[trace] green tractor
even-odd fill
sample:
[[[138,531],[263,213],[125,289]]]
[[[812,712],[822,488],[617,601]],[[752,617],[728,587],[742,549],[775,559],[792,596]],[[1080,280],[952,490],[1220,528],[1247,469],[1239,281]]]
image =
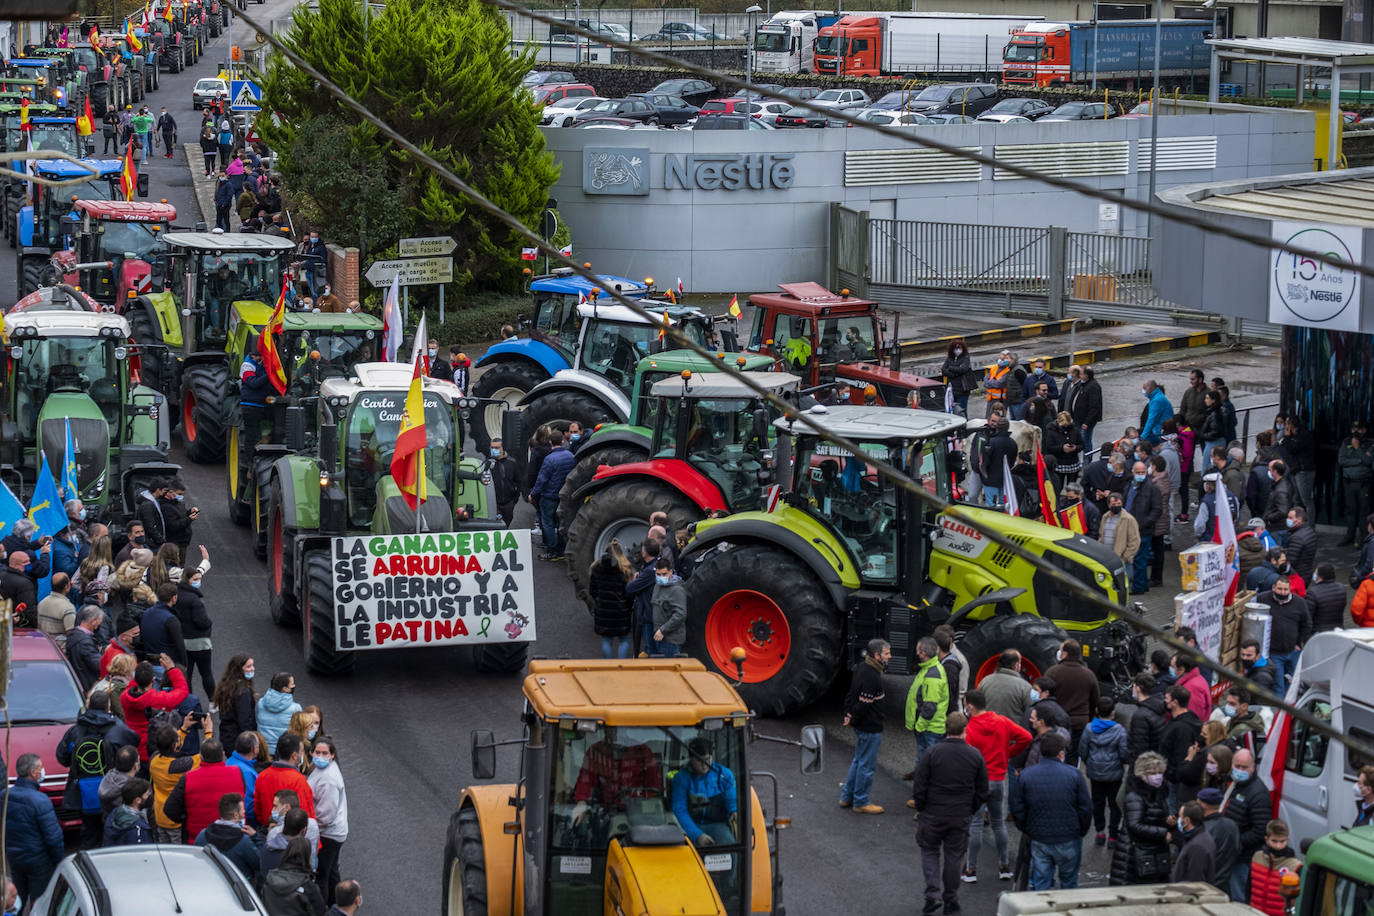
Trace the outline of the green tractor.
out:
[[[226,444],[228,472],[226,476],[230,519],[236,524],[252,526],[254,553],[261,559],[267,557],[266,507],[261,494],[276,459],[287,454],[288,417],[307,422],[306,435],[313,435],[314,410],[307,409],[303,415],[289,409],[297,405],[310,405],[326,379],[348,378],[359,364],[380,359],[382,321],[373,315],[287,312],[283,320],[283,331],[276,346],[288,379],[285,394],[269,399],[270,420],[264,420],[257,429],[245,430],[239,396],[240,379],[230,378],[222,406],[227,420]],[[238,323],[230,343],[230,366],[240,366],[257,331],[245,322]]]
[[[568,476],[560,493],[558,519],[565,533],[583,504],[577,495],[603,465],[613,466],[646,460],[650,455],[657,414],[661,400],[650,393],[650,389],[661,380],[679,376],[685,371],[697,375],[719,371],[721,363],[714,359],[704,358],[689,350],[672,350],[641,359],[637,365],[631,395],[631,406],[627,422],[605,422],[584,433],[588,437],[576,452],[577,463]],[[738,355],[734,367],[739,370],[768,370],[775,362],[769,355]]]
[[[1123,696],[1144,661],[1144,641],[1126,622],[1064,588],[1046,574],[990,540],[978,529],[948,513],[934,513],[924,502],[876,472],[876,467],[825,441],[806,423],[779,420],[776,461],[784,494],[773,511],[752,511],[700,522],[687,553],[698,560],[688,584],[688,653],[730,677],[735,671],[731,650],[742,646],[746,652],[740,690],[751,708],[768,715],[784,715],[815,703],[873,637],[885,638],[894,648],[889,674],[911,675],[917,667],[916,643],[941,623],[955,627],[970,668],[970,686],[995,670],[1000,652],[1010,647],[1022,652],[1023,672],[1036,677],[1056,662],[1061,641],[1069,635],[1082,643],[1085,662],[1102,681],[1104,695]],[[966,421],[956,415],[898,408],[842,406],[807,413],[828,432],[857,443],[864,453],[900,469],[929,492],[949,500],[952,481],[962,473],[962,455],[954,447]],[[1124,606],[1128,594],[1124,562],[1103,544],[1072,531],[967,505],[961,509],[982,526],[999,531],[1114,604]],[[675,525],[694,520],[694,512],[658,501],[654,508],[667,508]]]
[[[115,314],[70,310],[56,299],[48,308],[38,303],[5,316],[7,367],[3,379],[3,417],[0,421],[0,463],[6,473],[17,474],[27,489],[35,482],[45,455],[50,468],[60,469],[65,459],[67,427],[72,431],[79,495],[94,515],[129,515],[135,510],[139,493],[153,479],[175,474],[180,467],[168,463],[169,433],[165,397],[133,380],[139,357],[130,347],[128,323]]]
[[[668,378],[654,383],[648,392],[658,404],[652,438],[644,460],[612,466],[602,465],[570,498],[580,508],[567,531],[569,570],[580,598],[587,599],[590,565],[617,539],[628,552],[646,536],[650,514],[660,510],[668,513],[675,532],[712,514],[747,511],[763,507],[767,486],[773,482],[773,437],[771,424],[779,412],[743,383],[745,378],[776,395],[795,400],[800,378],[781,372],[718,372],[694,376],[684,371],[681,378]]]
[[[429,497],[417,512],[409,508],[390,471],[413,368],[405,363],[368,363],[357,366],[352,377],[324,379],[313,406],[302,404],[287,408],[287,452],[272,463],[258,498],[265,501],[268,537],[268,593],[271,617],[282,626],[300,625],[306,669],[319,674],[343,674],[353,669],[356,646],[343,645],[338,633],[351,613],[335,602],[348,600],[336,588],[336,577],[347,571],[338,569],[333,552],[342,539],[360,536],[384,543],[392,536],[417,538],[460,530],[458,523],[488,517],[485,462],[462,456],[462,424],[479,405],[450,382],[425,378],[422,391],[426,429],[425,467]],[[525,665],[526,642],[497,641],[474,646],[479,670],[516,671]],[[528,533],[499,531],[481,537],[524,538],[528,555]],[[415,580],[421,589],[429,584],[431,576]],[[304,415],[314,409],[313,427]]]
[[[269,235],[198,232],[169,232],[160,237],[167,250],[152,260],[151,291],[122,304],[136,342],[166,347],[143,359],[144,380],[163,393],[176,408],[173,423],[180,423],[187,457],[198,464],[224,460],[229,422],[226,397],[231,376],[241,366],[247,334],[238,330],[241,324],[258,331],[267,323],[282,289],[283,268],[294,246],[289,240]]]

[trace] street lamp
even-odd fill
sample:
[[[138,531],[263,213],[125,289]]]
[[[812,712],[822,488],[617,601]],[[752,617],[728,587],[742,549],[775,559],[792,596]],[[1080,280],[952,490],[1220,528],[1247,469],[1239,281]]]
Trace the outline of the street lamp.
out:
[[[746,52],[746,83],[752,83],[752,68],[756,44],[755,15],[763,10],[758,4],[752,4],[744,11],[749,15],[748,40]],[[746,90],[746,103],[750,97],[748,88]],[[746,104],[746,116],[750,115]]]

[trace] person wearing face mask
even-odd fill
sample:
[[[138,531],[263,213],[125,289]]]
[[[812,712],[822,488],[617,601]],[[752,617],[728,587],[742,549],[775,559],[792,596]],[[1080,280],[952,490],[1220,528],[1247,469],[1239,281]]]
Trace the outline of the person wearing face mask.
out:
[[[296,837],[305,837],[313,851],[320,848],[319,828],[315,819],[307,815],[301,808],[297,794],[290,790],[283,790],[276,793],[273,799],[273,805],[264,821],[268,827],[265,841],[259,854],[259,885],[262,877],[278,866],[289,842]]]
[[[15,767],[15,782],[5,790],[5,854],[10,876],[24,900],[32,900],[43,892],[63,855],[63,838],[53,804],[39,787],[46,773],[38,754],[24,753],[18,757]]]
[[[1202,806],[1194,801],[1181,806],[1178,813],[1176,828],[1173,832],[1173,839],[1181,847],[1170,877],[1171,882],[1209,882],[1215,878],[1217,852],[1215,841],[1210,833],[1204,829],[1203,820],[1204,816]]]
[[[429,364],[429,373],[430,377],[446,381],[453,381],[453,369],[451,363],[441,356],[437,340],[433,338],[428,338],[426,352]]]
[[[1164,421],[1173,417],[1175,412],[1163,390],[1154,380],[1149,380],[1144,383],[1141,394],[1147,401],[1146,416],[1140,434],[1142,439],[1154,445],[1162,441]]]
[[[675,658],[686,639],[686,614],[685,591],[682,581],[674,572],[671,561],[665,556],[660,556],[655,565],[655,584],[650,602],[652,619],[654,648],[652,654]]]
[[[1341,444],[1336,458],[1341,471],[1343,502],[1347,522],[1345,536],[1340,546],[1358,544],[1363,537],[1363,524],[1371,509],[1371,480],[1374,476],[1374,440],[1368,438],[1365,420],[1356,420],[1352,425],[1349,435]]]
[[[31,626],[36,619],[38,581],[47,577],[50,569],[51,544],[45,542],[34,557],[24,550],[11,551],[8,556],[6,569],[0,575],[0,598],[12,600],[17,618],[14,626]],[[18,608],[22,605],[24,609],[21,615]]]
[[[200,568],[185,571],[185,575],[177,586],[177,600],[172,606],[173,612],[180,622],[187,659],[187,675],[193,679],[199,669],[205,699],[209,701],[215,696],[215,678],[212,667],[212,648],[211,635],[213,623],[207,611],[202,590],[203,574]],[[211,713],[218,711],[212,707]]]
[[[1269,916],[1285,916],[1293,911],[1289,898],[1282,893],[1282,879],[1289,874],[1298,874],[1303,866],[1301,861],[1289,844],[1289,827],[1283,820],[1275,818],[1266,825],[1263,845],[1250,856],[1248,865],[1251,890],[1248,901],[1251,907]]]
[[[305,707],[300,711],[292,715],[288,732],[296,735],[301,739],[303,747],[308,749],[315,738],[322,733],[321,728],[322,719],[320,709],[314,705]],[[309,777],[313,764],[308,753],[302,763],[302,772]]]
[[[270,687],[257,704],[257,715],[258,731],[262,733],[269,747],[276,748],[280,737],[287,732],[292,715],[302,710],[302,705],[294,700],[295,680],[289,672],[279,672],[272,677]]]
[[[161,109],[155,127],[160,136],[164,152],[164,158],[173,158],[174,152],[177,146],[177,123],[164,105]]]
[[[1108,498],[1108,508],[1106,513],[1101,516],[1098,540],[1113,550],[1130,568],[1141,547],[1140,528],[1134,517],[1124,511],[1123,496],[1120,492],[1111,492]]]
[[[1127,740],[1127,760],[1134,760],[1147,751],[1158,751],[1163,732],[1167,723],[1164,697],[1155,693],[1156,681],[1152,675],[1142,672],[1132,677],[1132,694],[1136,704],[1136,710],[1130,719]]]
[[[1170,718],[1160,738],[1160,752],[1167,764],[1165,772],[1169,794],[1169,805],[1171,810],[1177,805],[1180,776],[1179,772],[1188,759],[1189,752],[1196,744],[1200,736],[1201,720],[1188,706],[1192,693],[1188,688],[1176,684],[1165,693],[1165,709]]]
[[[1046,369],[1045,359],[1037,358],[1031,362],[1032,371],[1022,383],[1022,401],[1028,401],[1033,397],[1041,394],[1038,390],[1038,386],[1042,384],[1046,385],[1046,390],[1043,394],[1048,400],[1057,400],[1059,396],[1059,389],[1055,379]]]
[[[1230,873],[1240,856],[1239,830],[1233,822],[1219,811],[1224,796],[1221,788],[1209,787],[1200,791],[1197,800],[1203,811],[1203,828],[1211,835],[1216,847],[1215,873],[1205,880],[1224,892],[1228,886]]]
[[[1255,764],[1254,755],[1247,748],[1236,751],[1232,761],[1231,780],[1223,791],[1222,812],[1236,823],[1240,834],[1240,858],[1232,871],[1228,893],[1232,901],[1244,902],[1246,898],[1250,858],[1263,846],[1267,825],[1274,811],[1269,790],[1254,774]]]
[[[1082,735],[1093,717],[1100,699],[1100,685],[1097,677],[1083,662],[1083,647],[1076,639],[1066,639],[1061,644],[1058,656],[1058,663],[1049,668],[1045,675],[1055,683],[1054,697],[1068,715],[1071,729],[1071,740],[1066,752],[1066,761],[1072,766],[1077,766],[1079,748]]]
[[[1312,621],[1310,607],[1306,599],[1294,594],[1289,575],[1279,575],[1268,590],[1257,595],[1256,602],[1270,606],[1271,632],[1268,658],[1275,672],[1275,690],[1281,697],[1286,690],[1289,677],[1294,673],[1302,647],[1312,634]]]
[[[1128,776],[1123,808],[1123,827],[1113,852],[1109,883],[1113,886],[1166,882],[1170,871],[1168,832],[1177,821],[1169,811],[1164,783],[1165,759],[1154,751],[1146,751],[1137,757]]]
[[[1294,486],[1285,461],[1276,459],[1268,463],[1269,492],[1262,515],[1268,529],[1281,544],[1285,544],[1287,537],[1287,518],[1289,510],[1296,504]]]
[[[179,548],[181,556],[187,556],[192,535],[192,529],[199,512],[198,507],[186,507],[186,488],[181,479],[173,477],[169,482],[163,499],[160,505],[164,522],[164,537],[158,546],[163,542],[173,543]]]
[[[1227,739],[1239,746],[1248,746],[1253,753],[1262,749],[1267,728],[1262,716],[1258,711],[1251,708],[1252,697],[1250,691],[1242,687],[1232,687],[1227,690],[1222,702],[1213,713],[1212,719],[1220,722],[1227,727]],[[1227,770],[1223,769],[1221,774],[1225,775]]]
[[[241,653],[233,656],[228,662],[212,696],[212,707],[217,708],[220,716],[220,736],[226,747],[237,747],[240,734],[257,732],[256,698],[252,686],[255,669],[254,659],[249,655]]]
[[[1068,393],[1064,409],[1068,410],[1079,429],[1082,437],[1084,454],[1091,453],[1094,449],[1093,433],[1096,426],[1103,418],[1103,401],[1101,384],[1095,379],[1096,369],[1092,366],[1085,366],[1082,371],[1083,379],[1081,384]]]
[[[1285,545],[1288,560],[1292,567],[1291,571],[1299,576],[1306,582],[1311,580],[1315,568],[1318,549],[1318,541],[1316,531],[1309,522],[1309,513],[1301,506],[1295,506],[1288,511],[1285,521],[1287,527],[1288,539]]]
[[[302,266],[303,275],[312,297],[317,296],[317,282],[322,287],[328,258],[328,250],[317,230],[312,229],[307,239],[302,243],[299,261]]]
[[[515,508],[520,496],[520,477],[518,463],[505,451],[502,437],[495,437],[490,441],[488,469],[491,476],[497,512],[507,528],[512,524]]]
[[[469,392],[472,363],[471,359],[463,352],[459,346],[455,345],[449,348],[449,362],[452,368],[452,380],[465,395]]]
[[[315,816],[319,827],[321,844],[316,872],[318,886],[328,905],[333,905],[335,889],[340,880],[339,859],[341,849],[348,836],[348,805],[344,779],[341,772],[336,746],[330,738],[317,735],[309,745],[313,767],[308,780],[315,802]]]
[[[577,421],[572,421],[569,425],[567,436],[567,447],[569,451],[575,455],[585,443],[586,438],[586,434],[581,424]]]
[[[313,820],[317,816],[313,793],[306,778],[300,771],[300,765],[307,751],[299,737],[289,732],[281,735],[276,744],[273,763],[259,774],[254,791],[254,804],[257,811],[271,811],[278,792],[288,790],[296,793],[300,806]]]
[[[1135,518],[1141,537],[1141,545],[1132,562],[1131,594],[1143,594],[1149,590],[1149,566],[1152,555],[1150,542],[1147,538],[1152,537],[1164,508],[1162,497],[1157,487],[1149,480],[1146,462],[1137,460],[1132,467],[1132,477],[1123,496],[1123,508]]]
[[[952,391],[953,400],[959,414],[967,418],[968,414],[967,408],[970,393],[978,387],[978,379],[971,367],[971,359],[964,338],[957,338],[949,344],[946,357],[941,366],[940,373]]]
[[[1014,384],[1017,394],[1018,405],[1021,380],[1025,377],[1017,378],[1014,374],[1014,361],[1009,351],[1004,350],[999,355],[995,365],[989,367],[982,381],[987,401],[987,418],[991,418],[994,411],[1000,412],[1005,415],[1010,406],[1008,396]]]
[[[256,829],[261,826],[254,805],[254,796],[258,772],[256,764],[258,753],[258,738],[254,732],[241,732],[233,744],[225,743],[224,748],[234,748],[226,762],[240,771],[244,781],[245,824]],[[252,836],[255,847],[261,845],[266,835],[260,831]]]

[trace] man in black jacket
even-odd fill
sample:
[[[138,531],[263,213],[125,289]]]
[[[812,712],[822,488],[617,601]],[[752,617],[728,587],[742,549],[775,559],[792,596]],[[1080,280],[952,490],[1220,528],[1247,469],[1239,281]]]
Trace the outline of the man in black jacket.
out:
[[[102,813],[98,791],[102,777],[114,766],[115,752],[122,746],[138,747],[138,734],[109,712],[110,701],[106,691],[96,690],[88,699],[87,709],[65,733],[55,748],[56,761],[69,769],[63,800],[64,807],[81,812],[82,827],[80,841],[81,849],[99,847],[103,830]]]
[[[65,650],[69,661],[76,673],[84,694],[100,679],[100,663],[103,647],[93,636],[94,631],[98,629],[104,617],[104,612],[100,608],[93,605],[86,605],[77,611],[76,624],[67,634]]]
[[[1318,551],[1317,535],[1314,528],[1308,522],[1308,513],[1303,507],[1295,506],[1288,511],[1286,521],[1289,531],[1286,547],[1286,555],[1294,571],[1300,575],[1305,582],[1311,582]]]
[[[1078,766],[1078,744],[1084,729],[1094,716],[1100,694],[1100,686],[1097,676],[1084,664],[1082,646],[1077,640],[1067,639],[1060,645],[1059,662],[1046,671],[1045,675],[1055,682],[1054,698],[1068,714],[1071,734],[1070,747],[1066,749],[1066,762],[1071,766]]]
[[[1294,486],[1286,464],[1282,460],[1274,459],[1269,464],[1269,476],[1271,484],[1264,511],[1262,516],[1270,532],[1284,532],[1288,513],[1296,503]]]
[[[989,438],[983,448],[982,457],[982,467],[978,470],[983,485],[984,505],[995,508],[1001,508],[1005,501],[1005,488],[1011,485],[1011,481],[1005,479],[1005,471],[1013,465],[1017,458],[1017,448],[1010,435],[1010,423],[1005,417],[997,421],[997,428]]]
[[[1145,672],[1134,675],[1132,689],[1137,708],[1131,719],[1128,734],[1128,761],[1133,761],[1146,751],[1158,751],[1166,722],[1164,698],[1155,694],[1156,679]]]
[[[1334,566],[1329,563],[1322,563],[1315,567],[1312,583],[1308,588],[1306,596],[1312,616],[1313,632],[1318,633],[1341,628],[1344,623],[1347,595],[1346,587],[1337,581]]]
[[[508,529],[512,523],[514,510],[520,496],[519,467],[515,459],[505,452],[502,438],[494,437],[490,444],[490,468],[495,499],[498,513]]]
[[[1083,442],[1083,452],[1085,456],[1093,450],[1093,430],[1102,417],[1102,391],[1100,383],[1095,380],[1095,368],[1087,365],[1083,370],[1083,381],[1070,394],[1065,409],[1070,413],[1075,424],[1079,426]]]
[[[1177,789],[1180,767],[1187,761],[1188,750],[1199,741],[1201,733],[1201,722],[1197,715],[1188,708],[1191,695],[1188,688],[1176,684],[1167,691],[1165,697],[1165,708],[1171,718],[1161,734],[1159,752],[1165,758],[1166,764],[1165,778],[1169,785],[1169,811],[1177,810]]]
[[[1286,690],[1289,678],[1296,668],[1301,649],[1312,633],[1312,621],[1309,604],[1305,598],[1293,594],[1290,579],[1287,575],[1280,575],[1273,583],[1269,591],[1260,593],[1256,599],[1258,603],[1269,606],[1271,619],[1271,633],[1268,659],[1274,668],[1276,693],[1282,696]]]
[[[51,541],[48,537],[34,559],[25,550],[9,552],[6,569],[0,574],[0,598],[12,600],[16,618],[16,626],[34,626],[37,620],[37,582],[47,576],[50,570]],[[18,613],[22,605],[24,610],[22,614]]]
[[[1151,551],[1149,535],[1154,531],[1161,512],[1164,511],[1162,495],[1148,477],[1147,467],[1144,461],[1136,461],[1133,466],[1132,477],[1123,495],[1124,508],[1135,518],[1141,533],[1141,545],[1134,559],[1132,573],[1131,594],[1140,594],[1148,591]]]
[[[881,704],[885,696],[881,675],[891,658],[891,645],[884,640],[876,638],[869,641],[866,656],[853,668],[851,685],[845,699],[843,724],[854,728],[856,741],[853,759],[841,791],[840,807],[867,814],[882,814],[884,809],[869,800],[883,728],[883,715]]]
[[[960,884],[960,874],[968,844],[968,830],[972,815],[986,803],[989,792],[987,767],[982,755],[963,740],[968,718],[961,713],[953,713],[946,718],[946,737],[922,754],[913,778],[913,798],[918,815],[917,837],[925,880],[925,902],[922,913],[927,916],[940,910],[942,900],[945,914],[962,912],[957,897]]]
[[[1236,823],[1240,836],[1240,853],[1231,872],[1229,894],[1232,901],[1246,902],[1250,859],[1264,842],[1266,826],[1272,816],[1273,808],[1269,790],[1254,773],[1254,756],[1248,749],[1242,748],[1235,753],[1232,764],[1231,777],[1223,792],[1222,813]]]

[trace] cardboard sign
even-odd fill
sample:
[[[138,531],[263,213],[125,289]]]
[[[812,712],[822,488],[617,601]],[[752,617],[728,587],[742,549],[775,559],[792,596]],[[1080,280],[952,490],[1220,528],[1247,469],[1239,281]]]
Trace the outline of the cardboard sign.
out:
[[[1197,592],[1206,591],[1226,583],[1227,572],[1225,548],[1222,544],[1208,543],[1200,543],[1179,553],[1183,590],[1187,592]]]
[[[1218,662],[1222,638],[1226,591],[1226,585],[1220,585],[1205,591],[1181,593],[1175,596],[1176,614],[1175,628],[1186,626],[1193,628],[1197,635],[1198,650],[1211,659]]]
[[[530,532],[498,530],[333,538],[331,547],[337,644],[340,650],[353,650],[534,640],[536,636]]]

